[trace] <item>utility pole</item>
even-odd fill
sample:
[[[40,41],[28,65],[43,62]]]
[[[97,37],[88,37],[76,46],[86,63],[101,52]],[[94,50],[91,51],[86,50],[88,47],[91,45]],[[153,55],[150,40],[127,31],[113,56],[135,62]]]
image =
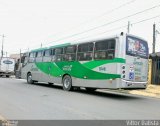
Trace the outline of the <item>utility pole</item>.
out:
[[[19,61],[21,65],[21,59],[22,61],[21,56],[21,48],[20,51],[20,60]]]
[[[130,32],[130,21],[128,21],[127,33],[129,34]]]
[[[156,39],[156,26],[154,22],[153,27],[153,48],[152,53],[155,53],[155,49]]]
[[[1,53],[1,57],[3,57],[3,53],[4,43],[4,36],[5,38],[4,34],[0,36],[2,36],[2,48]]]

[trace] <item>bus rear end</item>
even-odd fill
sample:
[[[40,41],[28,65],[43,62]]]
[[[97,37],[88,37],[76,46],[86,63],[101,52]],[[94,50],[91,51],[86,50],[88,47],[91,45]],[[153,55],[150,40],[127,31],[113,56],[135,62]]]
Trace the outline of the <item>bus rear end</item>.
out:
[[[122,88],[128,88],[126,89],[132,88],[136,89],[141,88],[145,89],[148,82],[148,56],[149,54],[148,43],[144,40],[140,38],[134,36],[128,35],[126,37],[126,46],[125,55],[126,63],[121,66],[122,74],[121,78],[122,78],[121,84]]]

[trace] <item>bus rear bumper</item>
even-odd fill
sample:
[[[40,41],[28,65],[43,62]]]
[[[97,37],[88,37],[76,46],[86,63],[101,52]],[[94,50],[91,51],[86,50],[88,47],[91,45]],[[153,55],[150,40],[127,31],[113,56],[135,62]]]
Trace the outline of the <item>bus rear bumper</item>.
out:
[[[120,78],[107,80],[86,80],[82,79],[72,78],[72,80],[73,86],[82,87],[88,87],[97,88],[101,89],[99,88],[115,89],[145,89],[147,84],[147,82],[137,82],[127,81]]]
[[[121,81],[120,84],[121,82],[121,87],[118,88],[127,89],[146,89],[146,87],[148,83],[149,82],[138,82],[130,81],[122,79],[119,81]]]

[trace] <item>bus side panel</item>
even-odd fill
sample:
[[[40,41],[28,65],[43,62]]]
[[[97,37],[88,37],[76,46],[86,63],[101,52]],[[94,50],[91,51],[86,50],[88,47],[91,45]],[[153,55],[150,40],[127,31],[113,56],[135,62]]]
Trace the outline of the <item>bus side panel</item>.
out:
[[[49,74],[47,74],[43,72],[41,72],[42,76],[41,74],[42,78],[41,76],[42,79],[41,80],[43,82],[51,83],[55,83],[62,84],[62,78],[60,77],[55,77]],[[40,81],[40,79],[38,80]]]
[[[32,79],[38,81],[38,77],[37,73],[38,69],[36,68],[35,63],[29,63],[23,67],[21,71],[21,78],[26,79],[27,78],[27,74],[30,72],[32,75]]]
[[[101,88],[107,88],[116,89],[120,86],[119,85],[118,83],[120,79],[108,80],[93,80],[81,79],[72,77],[72,82],[73,86],[82,87],[86,87]]]

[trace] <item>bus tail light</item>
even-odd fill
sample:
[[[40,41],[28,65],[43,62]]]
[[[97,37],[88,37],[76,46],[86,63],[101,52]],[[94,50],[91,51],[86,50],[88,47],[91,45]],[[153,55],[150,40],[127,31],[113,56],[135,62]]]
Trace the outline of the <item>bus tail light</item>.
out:
[[[122,78],[125,78],[125,65],[123,65],[122,68]]]

